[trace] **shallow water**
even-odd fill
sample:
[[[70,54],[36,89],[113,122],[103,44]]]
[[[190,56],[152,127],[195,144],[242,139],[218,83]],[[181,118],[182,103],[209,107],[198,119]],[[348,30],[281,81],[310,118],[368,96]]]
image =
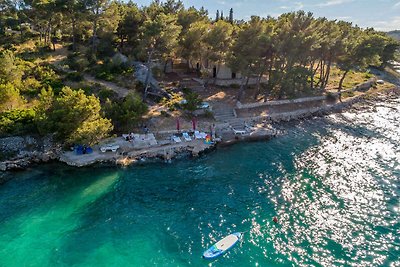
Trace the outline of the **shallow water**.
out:
[[[172,164],[152,163],[122,169],[101,167],[82,169],[75,169],[56,164],[33,168],[27,171],[10,174],[15,178],[0,187],[0,266],[278,266],[400,266],[400,101],[392,101],[367,111],[353,111],[285,126],[288,134],[267,142],[245,143],[221,149],[194,160],[176,160]],[[202,252],[215,241],[232,232],[249,230],[243,242],[224,256],[212,262],[201,259]],[[273,216],[278,216],[279,224],[272,223]]]

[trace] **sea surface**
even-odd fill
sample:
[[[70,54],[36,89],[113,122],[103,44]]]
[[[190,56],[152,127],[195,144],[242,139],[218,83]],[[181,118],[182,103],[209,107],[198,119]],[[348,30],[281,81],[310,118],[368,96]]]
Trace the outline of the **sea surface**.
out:
[[[58,164],[38,166],[22,172],[8,173],[14,178],[0,186],[0,266],[8,267],[19,266],[213,266],[400,266],[400,99],[379,104],[367,109],[360,109],[282,126],[287,134],[265,142],[244,143],[220,149],[196,159],[182,158],[169,163],[149,162],[126,168],[104,167],[77,169]],[[246,231],[243,241],[224,256],[214,261],[206,261],[201,258],[203,251],[222,237],[237,231]],[[271,221],[275,215],[279,219],[278,225]]]

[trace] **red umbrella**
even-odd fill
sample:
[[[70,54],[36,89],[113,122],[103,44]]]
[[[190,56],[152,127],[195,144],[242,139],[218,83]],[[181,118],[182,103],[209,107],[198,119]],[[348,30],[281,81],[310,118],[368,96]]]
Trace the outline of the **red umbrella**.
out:
[[[176,123],[177,130],[179,133],[180,129],[180,123],[179,118],[177,118]]]
[[[196,119],[194,118],[192,118],[192,125],[194,132],[196,129]]]

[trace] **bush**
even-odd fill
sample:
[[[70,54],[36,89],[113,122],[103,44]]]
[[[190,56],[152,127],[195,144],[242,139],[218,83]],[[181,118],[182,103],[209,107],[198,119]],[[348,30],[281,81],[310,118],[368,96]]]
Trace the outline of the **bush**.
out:
[[[80,72],[83,72],[90,64],[89,60],[83,55],[82,55],[79,53],[74,53],[69,55],[68,54],[67,63],[70,68]]]
[[[77,82],[83,81],[83,74],[79,72],[70,72],[72,73],[68,73],[65,78],[68,80],[72,81]]]
[[[368,79],[372,78],[375,76],[373,74],[369,73],[365,73],[365,78]]]
[[[43,88],[43,85],[36,79],[31,77],[27,77],[23,82],[23,85],[20,91],[25,95],[30,96],[28,97],[33,97],[37,96],[38,92]]]
[[[180,94],[176,93],[170,93],[171,97],[172,98],[162,98],[161,103],[161,104],[166,106],[169,110],[170,111],[174,111],[179,107],[180,103],[183,99],[183,98]]]
[[[82,90],[73,90],[68,87],[64,87],[59,97],[56,98],[51,107],[42,116],[46,118],[47,123],[50,127],[46,130],[50,132],[55,132],[58,139],[69,144],[79,143],[92,145],[108,135],[108,134],[113,128],[110,120],[106,119],[101,116],[101,107],[99,99],[94,96],[86,96]]]
[[[148,112],[148,106],[144,103],[139,95],[134,93],[130,93],[121,101],[112,102],[108,99],[104,105],[104,110],[107,117],[112,119],[115,125],[118,125],[120,130],[131,130],[135,126],[141,121],[143,116]]]
[[[51,67],[47,66],[42,66],[38,65],[33,71],[34,76],[37,80],[41,82],[41,83],[44,87],[48,87],[49,86],[56,90],[60,90],[63,86],[63,83],[59,76],[55,72]]]
[[[104,80],[107,81],[114,81],[115,79],[114,75],[111,73],[104,71],[102,72],[96,73],[95,77],[98,79]]]
[[[6,83],[8,84],[0,84],[0,112],[5,111],[6,111],[18,108],[25,103],[24,102],[24,101],[20,94],[19,90],[12,84],[10,83]]]
[[[183,108],[191,113],[192,113],[199,108],[197,107],[201,104],[202,100],[200,99],[198,94],[193,92],[188,92],[190,93],[185,93],[185,95],[186,103],[181,105]]]
[[[354,91],[348,91],[343,93],[342,92],[342,97],[347,98],[347,97],[351,97],[355,96],[355,95]]]
[[[336,95],[332,94],[334,93],[328,92],[326,95],[327,102],[328,101],[332,102],[336,101],[337,98]]]
[[[161,110],[161,115],[165,117],[170,117],[171,115],[167,112],[163,110],[162,112]]]
[[[12,109],[14,110],[7,111],[0,114],[0,135],[9,135],[7,134],[16,135],[30,133],[35,132],[36,127],[34,122],[35,116],[35,111],[32,109]]]
[[[112,90],[111,90],[107,88],[103,88],[97,93],[99,94],[97,94],[100,100],[105,101],[107,99],[113,99],[117,97],[118,96],[117,93]]]

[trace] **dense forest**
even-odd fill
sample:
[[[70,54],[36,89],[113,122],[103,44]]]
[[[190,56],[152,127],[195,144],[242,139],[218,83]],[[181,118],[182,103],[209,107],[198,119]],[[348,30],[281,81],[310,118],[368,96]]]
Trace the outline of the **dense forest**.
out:
[[[341,90],[346,77],[352,70],[364,70],[370,65],[382,68],[395,57],[400,44],[385,33],[369,28],[363,29],[349,22],[315,18],[313,14],[302,11],[283,14],[277,18],[270,17],[264,18],[253,16],[249,21],[235,20],[232,9],[226,17],[219,13],[211,16],[204,8],[197,9],[193,7],[185,8],[180,0],[153,1],[149,6],[139,7],[132,2],[101,0],[1,0],[0,8],[0,135],[31,133],[45,135],[53,132],[59,140],[68,144],[79,143],[93,144],[106,136],[115,128],[125,129],[137,124],[147,111],[146,98],[147,84],[135,84],[130,94],[124,99],[113,98],[108,92],[71,88],[67,86],[66,80],[82,80],[82,73],[89,72],[102,79],[112,81],[115,75],[132,75],[132,64],[116,60],[113,56],[118,52],[128,57],[130,61],[141,61],[149,66],[154,61],[166,66],[169,60],[180,58],[187,62],[188,71],[197,71],[207,84],[212,84],[212,77],[206,65],[211,62],[219,67],[225,64],[233,70],[242,74],[242,82],[238,92],[238,100],[245,95],[249,79],[257,78],[257,96],[267,94],[282,98],[295,95],[299,92],[323,91],[328,84],[333,66],[339,68],[341,77],[336,89]],[[57,68],[44,59],[60,46],[68,48],[68,56],[65,63],[70,71]],[[267,83],[261,84],[262,77],[267,77]],[[31,49],[23,49],[28,43]]]

